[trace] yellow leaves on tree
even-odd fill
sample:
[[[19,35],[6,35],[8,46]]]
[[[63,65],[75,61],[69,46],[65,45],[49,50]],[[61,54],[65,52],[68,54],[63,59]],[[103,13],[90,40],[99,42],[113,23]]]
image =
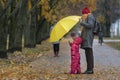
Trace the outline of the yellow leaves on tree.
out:
[[[74,11],[77,10],[79,10],[83,4],[86,5],[88,5],[91,9],[93,12],[96,8],[96,0],[83,0],[85,1],[81,0],[60,0],[56,7],[53,9],[51,9],[51,6],[49,2],[51,1],[48,0],[39,0],[37,4],[37,7],[40,7],[40,15],[38,16],[38,20],[40,20],[40,17],[43,16],[45,17],[47,21],[52,22],[57,18],[57,19],[61,19],[63,17],[70,15],[71,11],[73,11],[73,13],[76,13]],[[28,6],[29,10],[31,10],[33,6],[32,7],[31,0],[28,0]],[[52,2],[54,2],[53,0]],[[71,10],[72,8],[73,10]],[[77,12],[79,11],[75,11]]]
[[[56,19],[56,15],[55,17],[53,9],[50,9],[50,6],[48,0],[43,0],[39,1],[40,2],[36,5],[38,6],[42,6],[41,10],[42,9],[41,15],[42,13],[42,17],[43,15],[45,17],[47,21],[52,22]]]
[[[32,5],[31,0],[28,0],[28,9],[31,10],[32,9]]]
[[[78,3],[82,1],[83,0],[70,0],[70,2],[74,3]]]
[[[66,16],[73,15],[79,15],[82,13],[80,12],[83,7],[86,6],[90,7],[90,8],[93,12],[96,8],[96,0],[60,0],[59,4],[57,5],[55,13],[57,13],[57,18],[59,14],[59,19]]]
[[[96,1],[94,0],[83,0],[85,1],[81,0],[68,0],[70,1],[66,0],[60,0],[56,7],[54,9],[50,9],[51,5],[50,7],[49,2],[48,0],[40,0],[37,5],[38,7],[41,6],[43,6],[41,8],[41,12],[42,16],[44,16],[45,17],[47,21],[52,22],[57,18],[58,19],[60,19],[66,16],[70,15],[71,11],[70,13],[71,10],[69,9],[74,9],[79,7],[80,8],[83,4],[88,5],[91,9],[93,12],[96,8]],[[75,8],[70,8],[73,7]],[[75,9],[78,10],[80,9]],[[40,20],[40,17],[39,18]]]
[[[105,19],[106,21],[105,16],[103,16],[102,14],[98,16],[97,19],[99,21],[103,23],[105,23]]]
[[[0,1],[1,3],[3,8],[5,8],[6,0],[2,0]]]
[[[41,5],[40,11],[41,9],[41,13],[38,13],[42,15],[38,15],[38,20],[40,20],[40,16],[44,16],[45,17],[47,21],[52,22],[56,19],[56,15],[55,17],[54,12],[51,8],[50,10],[50,6],[48,0],[41,0],[37,3],[37,7],[40,7]],[[28,8],[31,12],[31,9],[35,6],[32,6],[32,1],[30,0],[28,0]]]
[[[88,0],[88,5],[92,11],[96,10],[96,0]]]
[[[75,3],[78,1],[76,0],[70,0],[70,2]]]

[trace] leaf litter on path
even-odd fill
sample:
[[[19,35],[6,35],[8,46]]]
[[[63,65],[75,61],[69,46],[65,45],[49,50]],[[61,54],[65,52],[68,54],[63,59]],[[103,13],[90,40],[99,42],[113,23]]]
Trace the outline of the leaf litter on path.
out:
[[[9,59],[0,60],[0,80],[109,80],[119,80],[120,78],[119,73],[120,75],[120,67],[111,67],[113,66],[108,67],[98,64],[99,65],[95,64],[95,73],[90,75],[85,74],[70,75],[72,74],[63,74],[66,73],[64,72],[69,73],[70,67],[70,63],[69,48],[66,42],[68,40],[64,40],[64,42],[61,42],[60,46],[61,51],[60,52],[60,57],[53,57],[52,44],[47,42],[48,41],[43,42],[40,46],[39,44],[35,49],[29,49],[25,48],[24,47],[23,52],[17,52],[17,51],[12,54],[9,55]],[[103,68],[100,68],[101,67]]]

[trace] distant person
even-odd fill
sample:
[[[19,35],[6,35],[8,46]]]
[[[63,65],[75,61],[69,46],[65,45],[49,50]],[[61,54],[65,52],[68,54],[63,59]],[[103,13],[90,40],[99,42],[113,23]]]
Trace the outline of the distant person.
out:
[[[80,62],[80,57],[79,48],[81,47],[79,47],[82,42],[82,38],[81,37],[77,37],[77,36],[74,32],[70,34],[72,35],[71,36],[73,40],[73,42],[70,42],[69,40],[69,44],[71,48],[71,69],[70,74],[80,74],[81,73]]]
[[[87,69],[86,70],[83,74],[93,74],[94,72],[93,67],[94,69],[94,61],[93,50],[92,45],[93,47],[93,42],[94,36],[93,31],[95,20],[95,18],[92,13],[91,13],[89,8],[88,7],[84,7],[82,10],[82,18],[80,19],[80,23],[82,27],[83,25],[82,30],[81,36],[83,40],[83,43],[81,45],[81,49],[82,47],[85,51],[87,65]]]
[[[103,40],[103,32],[101,31],[99,31],[98,36],[98,44],[99,42],[102,46]]]
[[[59,41],[53,42],[52,43],[53,45],[54,57],[58,57],[59,56],[59,52],[60,40]],[[57,20],[55,20],[53,24],[53,27],[52,25],[50,30],[52,31],[52,30],[57,22]]]

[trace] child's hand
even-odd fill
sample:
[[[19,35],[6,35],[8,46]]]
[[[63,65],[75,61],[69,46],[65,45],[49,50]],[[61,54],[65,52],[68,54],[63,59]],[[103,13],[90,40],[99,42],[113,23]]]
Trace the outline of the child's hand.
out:
[[[69,40],[68,43],[71,43]]]
[[[69,45],[71,45],[71,43],[72,42],[68,41]]]
[[[82,18],[80,18],[79,20],[80,24],[82,22]]]
[[[68,41],[69,44],[71,44],[71,41]]]

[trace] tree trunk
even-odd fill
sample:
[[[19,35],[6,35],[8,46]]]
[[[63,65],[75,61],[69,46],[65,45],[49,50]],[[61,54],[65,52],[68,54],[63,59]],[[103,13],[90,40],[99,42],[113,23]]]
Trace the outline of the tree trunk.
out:
[[[7,30],[8,28],[6,19],[7,19],[6,15],[4,15],[4,16],[0,18],[0,25],[1,23],[0,28],[0,58],[7,58]]]
[[[109,0],[105,0],[105,4],[104,2],[105,6],[105,11],[104,9],[106,21],[105,26],[105,31],[106,31],[104,35],[106,36],[104,37],[110,37],[110,28],[111,24],[110,17],[111,17],[109,13],[107,12],[110,12],[110,7]]]
[[[47,39],[49,37],[49,33],[47,29],[50,28],[49,22],[45,21],[43,25],[43,40]]]
[[[37,20],[36,16],[36,12],[35,14],[36,10],[36,8],[34,11],[33,9],[29,15],[29,20],[28,24],[24,29],[24,47],[32,48],[36,46],[36,25],[37,27],[36,18]],[[32,0],[31,1],[31,5],[34,6],[37,0],[32,1]]]
[[[105,37],[110,37],[110,27],[111,25],[109,19],[106,23],[106,31],[105,29],[106,32]]]
[[[7,58],[7,29],[8,29],[8,26],[7,26],[7,15],[5,14],[0,18],[0,58]],[[0,11],[2,11],[3,10],[3,8],[0,3]],[[1,13],[1,12],[0,12]]]
[[[21,9],[22,11],[21,5],[24,4],[20,1],[17,3],[16,2],[15,0],[13,4],[12,2],[11,10],[11,14],[15,14],[11,17],[11,24],[10,29],[9,33],[10,31],[9,38],[9,50],[8,51],[13,53],[15,51],[22,51],[22,22],[23,18],[22,20],[23,15],[20,13],[22,12]],[[15,5],[17,4],[18,6]]]
[[[45,22],[45,18],[42,16],[38,24],[38,26],[36,30],[36,38],[37,44],[41,44],[42,39],[42,35],[43,31],[42,31],[44,20]]]

